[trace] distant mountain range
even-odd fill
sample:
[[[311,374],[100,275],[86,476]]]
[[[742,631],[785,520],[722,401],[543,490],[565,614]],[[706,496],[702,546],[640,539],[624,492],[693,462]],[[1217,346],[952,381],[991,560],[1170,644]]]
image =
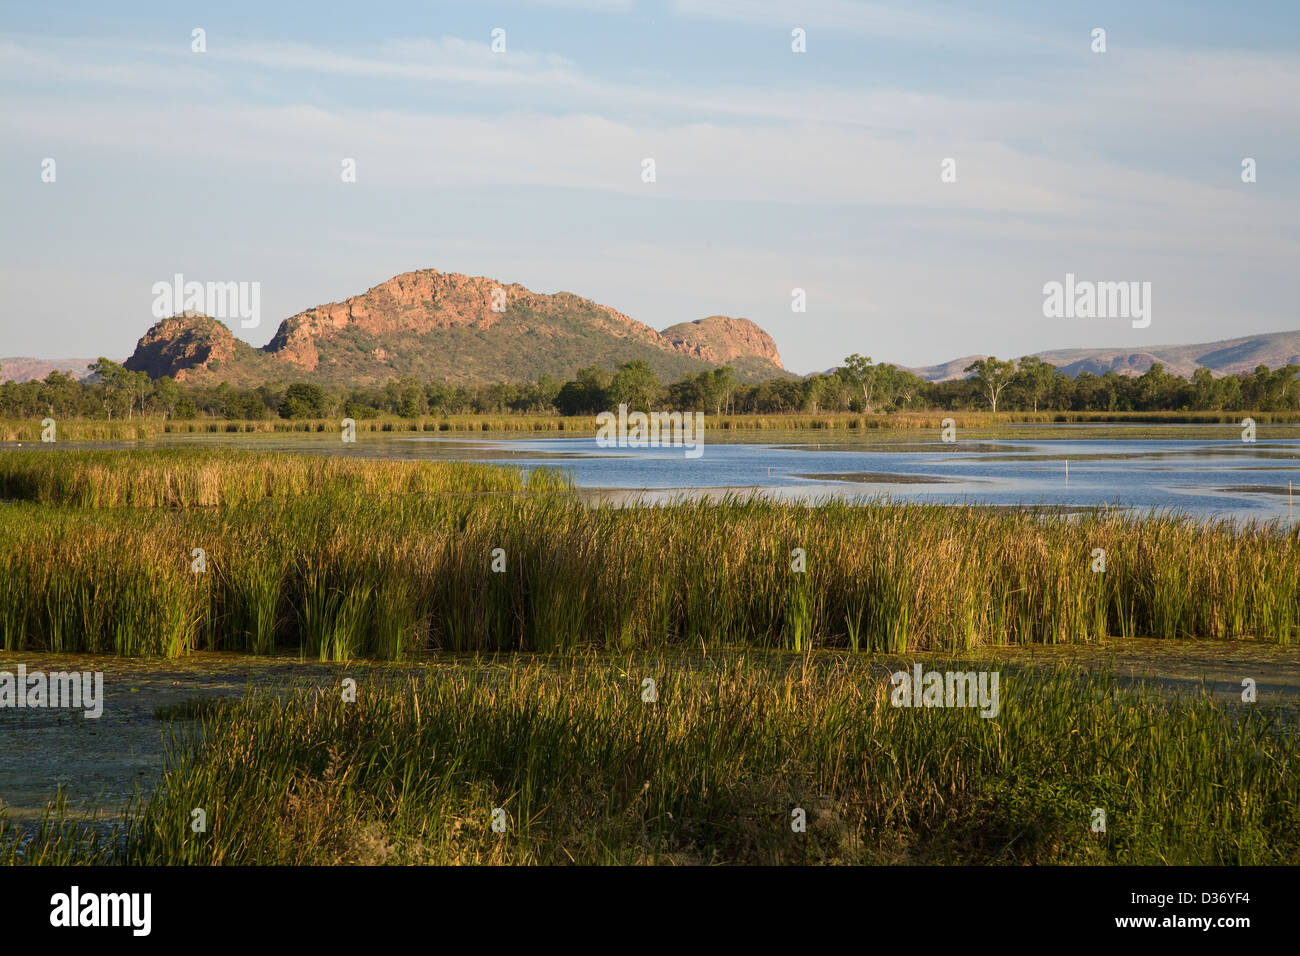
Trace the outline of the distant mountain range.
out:
[[[1300,330],[1247,336],[1204,344],[1153,346],[1142,350],[1122,349],[1072,349],[1043,351],[1034,354],[1072,377],[1084,372],[1102,375],[1112,371],[1125,375],[1140,375],[1158,361],[1165,371],[1188,378],[1197,367],[1207,367],[1217,376],[1251,372],[1260,365],[1276,368],[1289,364],[1300,364]],[[941,381],[965,377],[964,369],[973,362],[988,355],[970,355],[941,364],[908,370],[930,381]]]
[[[91,374],[87,367],[96,359],[83,358],[61,359],[43,359],[27,357],[2,357],[0,361],[0,382],[9,381],[23,382],[31,380],[44,380],[51,372],[58,371],[66,373],[79,380],[87,378]]]

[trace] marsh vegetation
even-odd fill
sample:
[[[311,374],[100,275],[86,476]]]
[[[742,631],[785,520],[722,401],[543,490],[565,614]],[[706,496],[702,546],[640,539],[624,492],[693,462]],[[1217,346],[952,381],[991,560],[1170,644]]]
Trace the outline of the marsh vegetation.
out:
[[[1044,863],[1296,863],[1300,852],[1300,797],[1294,709],[1122,686],[1110,675],[1065,667],[1033,673],[1008,665],[995,720],[968,709],[901,709],[889,705],[886,658],[1099,642],[1115,635],[1295,643],[1300,616],[1300,539],[1275,527],[908,505],[786,505],[754,499],[617,509],[582,500],[559,472],[453,464],[194,450],[6,453],[0,464],[0,620],[4,650],[180,657],[199,649],[404,662],[408,670],[369,675],[348,702],[336,682],[319,680],[221,703],[184,702],[156,714],[175,734],[163,779],[131,808],[112,839],[66,819],[57,801],[41,827],[0,829],[0,857],[12,862],[227,863]],[[206,833],[190,830],[191,808],[210,807]],[[1088,828],[1095,807],[1107,809],[1105,834]],[[653,703],[638,691],[647,675],[659,683]],[[1094,571],[1096,548],[1106,549],[1105,572]],[[806,830],[791,829],[793,811],[804,811]]]

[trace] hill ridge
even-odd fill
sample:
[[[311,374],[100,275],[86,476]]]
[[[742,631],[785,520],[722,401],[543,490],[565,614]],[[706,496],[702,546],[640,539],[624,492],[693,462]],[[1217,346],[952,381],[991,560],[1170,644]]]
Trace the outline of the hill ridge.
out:
[[[125,364],[128,369],[181,380],[248,384],[296,378],[354,385],[374,385],[404,375],[462,383],[535,380],[543,375],[570,379],[579,367],[596,364],[611,369],[624,361],[645,360],[662,379],[673,379],[722,364],[732,364],[741,380],[772,378],[786,373],[772,337],[748,319],[716,316],[672,326],[662,333],[616,310],[569,292],[537,293],[517,283],[502,283],[492,278],[424,269],[400,274],[345,300],[313,306],[283,320],[268,345],[256,349],[239,339],[220,321],[203,315],[181,314],[157,321],[144,335]]]

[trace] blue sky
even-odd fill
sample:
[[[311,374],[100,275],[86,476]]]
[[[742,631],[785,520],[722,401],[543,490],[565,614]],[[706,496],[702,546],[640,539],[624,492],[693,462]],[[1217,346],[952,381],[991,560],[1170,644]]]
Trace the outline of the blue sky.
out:
[[[407,269],[436,268],[586,295],[658,328],[716,313],[752,318],[773,335],[789,369],[826,369],[851,352],[916,366],[982,351],[1010,357],[1050,348],[1165,345],[1300,328],[1294,277],[1300,257],[1300,5],[1293,3],[860,3],[853,0],[518,0],[498,3],[178,3],[7,5],[0,17],[0,276],[8,312],[0,326],[0,355],[125,357],[151,322],[152,284],[182,272],[188,280],[261,282],[262,325],[236,333],[261,346],[282,319],[312,305],[347,298]],[[1152,324],[1139,330],[1122,320],[1044,318],[1042,286],[1070,272],[1086,280],[1152,282]],[[1257,160],[1258,182],[1241,182],[1242,158]],[[357,160],[357,183],[340,182],[343,158]],[[791,52],[792,28],[807,30],[807,53]],[[940,182],[940,162],[956,159],[957,182]],[[793,288],[807,290],[807,313],[791,312]],[[206,30],[207,53],[191,52],[192,28]],[[491,52],[492,29],[506,30],[506,53]],[[1091,51],[1093,28],[1106,29],[1107,52]],[[43,158],[56,159],[57,181],[41,182]],[[655,158],[657,181],[641,182],[643,158]]]

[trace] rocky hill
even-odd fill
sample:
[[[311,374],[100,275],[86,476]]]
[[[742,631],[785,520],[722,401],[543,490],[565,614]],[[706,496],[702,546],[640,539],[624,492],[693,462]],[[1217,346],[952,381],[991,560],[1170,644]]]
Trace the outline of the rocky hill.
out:
[[[678,324],[665,329],[659,334],[675,348],[715,365],[731,365],[739,372],[753,371],[757,377],[770,376],[770,366],[783,367],[774,342],[768,334],[751,321],[724,316],[711,316],[706,318]]]
[[[401,375],[457,383],[535,380],[543,375],[569,379],[581,366],[598,365],[611,370],[620,363],[642,358],[666,381],[721,364],[731,364],[743,381],[769,378],[785,373],[773,340],[749,320],[718,316],[677,325],[661,333],[609,307],[567,292],[543,294],[487,278],[425,270],[401,274],[353,298],[308,309],[283,321],[269,344],[258,350],[235,338],[224,323],[192,312],[159,321],[141,339],[125,366],[158,377],[167,374],[180,381],[243,384],[296,380],[355,385],[381,384]]]
[[[234,381],[253,381],[258,370],[270,375],[276,370],[273,362],[261,351],[236,338],[224,323],[201,313],[186,312],[158,321],[139,341],[134,352],[124,363],[129,370],[146,372],[155,379],[166,375],[178,380],[193,380],[211,374]]]

